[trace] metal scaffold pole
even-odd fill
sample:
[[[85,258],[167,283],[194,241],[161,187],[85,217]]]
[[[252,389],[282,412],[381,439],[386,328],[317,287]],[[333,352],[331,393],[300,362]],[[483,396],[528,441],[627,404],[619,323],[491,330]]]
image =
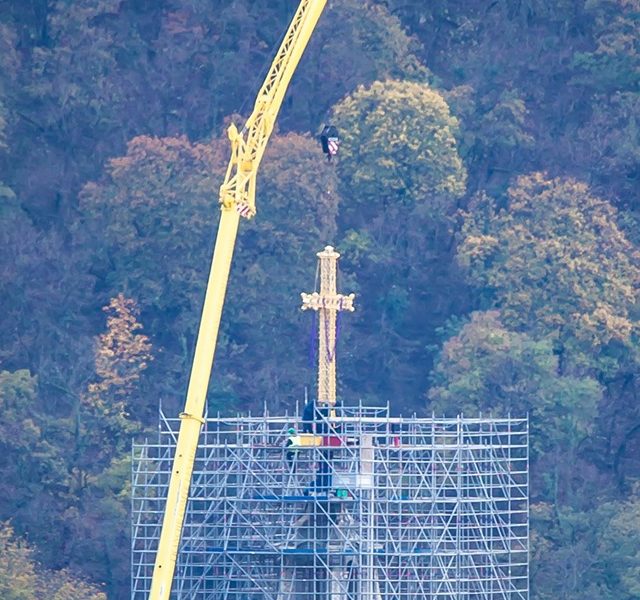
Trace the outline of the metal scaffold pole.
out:
[[[192,498],[188,506],[175,583],[176,598],[195,600],[445,600],[528,600],[528,424],[525,418],[395,418],[379,407],[345,406],[340,416],[326,421],[341,445],[332,446],[333,486],[314,496],[303,493],[317,477],[317,469],[328,447],[311,447],[299,450],[294,469],[286,460],[284,444],[289,427],[300,425],[298,416],[261,415],[207,418],[206,435],[196,457]],[[159,439],[134,446],[132,476],[132,600],[143,600],[148,592],[153,568],[153,549],[159,534],[159,517],[178,425],[177,419],[162,419]]]

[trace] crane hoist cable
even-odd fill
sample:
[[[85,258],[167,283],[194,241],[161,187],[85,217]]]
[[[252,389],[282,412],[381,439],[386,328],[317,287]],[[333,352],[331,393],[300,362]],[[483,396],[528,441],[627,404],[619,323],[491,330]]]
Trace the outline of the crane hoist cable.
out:
[[[196,343],[184,410],[180,415],[180,425],[149,596],[149,600],[168,600],[171,590],[200,432],[204,421],[206,397],[216,346],[221,316],[240,217],[251,218],[256,214],[255,193],[257,172],[286,91],[301,57],[325,7],[327,0],[301,0],[255,101],[254,109],[240,132],[233,123],[227,131],[231,146],[231,156],[219,197],[221,214]]]

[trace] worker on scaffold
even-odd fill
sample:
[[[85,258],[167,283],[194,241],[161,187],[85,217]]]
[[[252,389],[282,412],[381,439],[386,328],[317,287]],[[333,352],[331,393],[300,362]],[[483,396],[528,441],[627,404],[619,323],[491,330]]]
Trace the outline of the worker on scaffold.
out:
[[[302,432],[312,434],[340,433],[340,427],[335,425],[330,425],[330,419],[337,416],[341,416],[341,404],[338,400],[333,406],[326,404],[318,406],[314,400],[311,399],[305,404],[302,415]]]
[[[287,439],[285,443],[285,447],[286,451],[285,456],[290,473],[296,473],[298,450],[302,444],[295,428],[292,427],[288,429],[287,435]]]
[[[305,405],[303,410],[302,419],[302,433],[314,433],[314,421],[316,417],[315,412],[315,401],[311,398]]]

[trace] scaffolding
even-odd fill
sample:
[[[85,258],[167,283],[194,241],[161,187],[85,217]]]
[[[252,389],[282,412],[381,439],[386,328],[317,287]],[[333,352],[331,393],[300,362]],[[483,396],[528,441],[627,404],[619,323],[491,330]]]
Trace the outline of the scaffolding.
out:
[[[403,600],[415,599],[480,600],[528,600],[528,420],[516,418],[402,418],[390,417],[387,409],[360,407],[339,409],[334,416],[317,417],[314,423],[303,422],[299,415],[271,416],[265,408],[263,415],[207,418],[198,451],[172,595],[177,600]],[[158,439],[132,446],[132,600],[147,600],[179,422],[161,415]],[[314,445],[301,447],[285,445],[291,429],[313,431]]]

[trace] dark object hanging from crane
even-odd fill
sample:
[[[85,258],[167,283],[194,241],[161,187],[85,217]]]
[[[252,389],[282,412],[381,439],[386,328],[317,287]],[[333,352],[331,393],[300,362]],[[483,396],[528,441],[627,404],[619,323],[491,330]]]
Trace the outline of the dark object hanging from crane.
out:
[[[338,131],[336,127],[332,125],[325,125],[321,133],[320,138],[323,152],[327,155],[327,160],[330,161],[332,157],[336,155],[338,152],[340,141]]]

